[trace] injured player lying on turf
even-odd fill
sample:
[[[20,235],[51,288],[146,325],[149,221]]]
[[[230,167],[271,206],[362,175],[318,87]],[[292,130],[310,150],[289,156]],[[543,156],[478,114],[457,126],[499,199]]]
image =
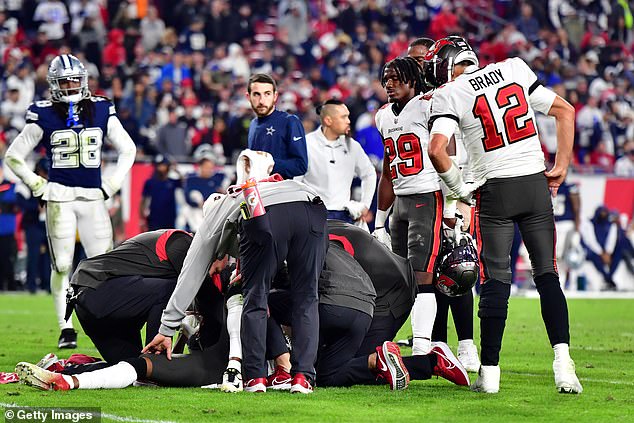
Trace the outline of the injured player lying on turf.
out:
[[[339,234],[330,244],[325,268],[320,278],[320,298],[321,348],[317,365],[317,384],[321,386],[345,386],[380,383],[389,384],[391,389],[406,389],[410,376],[415,379],[429,379],[434,375],[443,377],[459,385],[468,386],[469,380],[465,370],[445,343],[435,344],[430,354],[402,358],[398,346],[387,339],[371,348],[372,352],[365,353],[363,342],[374,334],[369,332],[376,304],[383,305],[385,294],[380,285],[380,281],[374,282],[357,261],[341,245],[342,237],[359,245],[356,236],[363,232],[371,244],[380,248],[378,257],[384,253],[387,260],[393,255],[366,233],[350,225],[338,223],[331,229]],[[191,353],[185,355],[175,354],[170,361],[165,355],[148,355],[124,360],[113,366],[98,370],[69,375],[54,372],[41,367],[51,363],[36,365],[22,362],[17,365],[16,370],[22,382],[40,389],[52,390],[125,388],[137,381],[149,381],[162,386],[198,387],[212,384],[221,385],[223,371],[227,368],[228,334],[224,329],[215,344],[196,349],[201,339],[205,339],[204,331],[208,326],[225,327],[211,318],[212,324],[201,323],[195,342],[189,342]],[[271,358],[275,357],[275,370],[269,377],[263,390],[270,389],[276,390],[289,389],[290,365],[289,355],[283,335],[271,330],[268,341]],[[362,301],[344,302],[337,287],[343,288],[342,283],[358,283],[357,292],[366,292],[366,305]],[[282,289],[271,297],[271,314],[284,323],[288,323],[280,310],[288,309],[284,305],[288,298]],[[205,292],[205,298],[215,298],[216,307],[222,307],[222,297],[210,290]],[[356,326],[353,319],[336,317],[345,312],[365,323]],[[235,392],[243,389],[240,383],[225,391]],[[284,279],[281,275],[276,285],[284,285]],[[364,313],[349,306],[365,309],[369,307]],[[391,263],[379,260],[388,268]],[[372,251],[373,247],[368,245],[365,251]],[[270,326],[274,327],[275,321],[272,317]],[[380,289],[376,295],[375,284]],[[403,281],[399,286],[407,287]]]

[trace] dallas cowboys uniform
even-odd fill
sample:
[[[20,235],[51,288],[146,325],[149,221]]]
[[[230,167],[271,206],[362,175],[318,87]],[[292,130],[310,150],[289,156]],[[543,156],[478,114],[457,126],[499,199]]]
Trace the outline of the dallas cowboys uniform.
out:
[[[40,196],[47,202],[46,223],[53,265],[51,284],[54,294],[59,324],[62,329],[72,328],[72,321],[64,322],[65,294],[68,287],[68,276],[72,263],[77,230],[88,257],[104,253],[112,248],[112,229],[108,212],[105,205],[105,195],[111,196],[118,191],[127,173],[133,164],[136,150],[133,142],[117,118],[114,106],[109,100],[101,97],[89,97],[70,107],[57,102],[41,101],[32,104],[27,111],[27,124],[8,149],[6,156],[8,165],[33,191],[35,196]],[[40,179],[25,163],[26,156],[39,146],[44,147],[51,164],[48,182]],[[109,140],[120,154],[113,177],[106,180],[101,179],[101,149],[105,139]]]

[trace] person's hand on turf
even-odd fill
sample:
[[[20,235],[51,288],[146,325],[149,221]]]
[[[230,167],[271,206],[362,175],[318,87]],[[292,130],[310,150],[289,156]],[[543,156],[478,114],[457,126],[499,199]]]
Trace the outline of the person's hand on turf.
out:
[[[171,337],[167,337],[159,333],[158,333],[150,343],[143,348],[142,353],[149,353],[160,354],[164,352],[167,354],[167,359],[171,360],[172,341]]]

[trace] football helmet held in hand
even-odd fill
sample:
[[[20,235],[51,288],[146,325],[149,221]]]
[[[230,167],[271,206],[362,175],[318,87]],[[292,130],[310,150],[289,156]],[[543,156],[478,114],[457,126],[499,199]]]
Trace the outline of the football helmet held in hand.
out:
[[[462,234],[457,241],[449,237],[445,238],[439,262],[434,280],[434,284],[437,289],[444,294],[451,297],[460,296],[469,292],[477,282],[480,268],[478,256],[472,238],[467,234]]]

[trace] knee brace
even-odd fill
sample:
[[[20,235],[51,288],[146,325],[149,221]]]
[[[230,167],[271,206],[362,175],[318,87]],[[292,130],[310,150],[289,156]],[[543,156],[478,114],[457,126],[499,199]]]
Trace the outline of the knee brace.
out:
[[[494,279],[490,279],[482,285],[479,303],[478,318],[495,318],[506,319],[508,310],[508,301],[510,294],[510,284],[507,284]]]

